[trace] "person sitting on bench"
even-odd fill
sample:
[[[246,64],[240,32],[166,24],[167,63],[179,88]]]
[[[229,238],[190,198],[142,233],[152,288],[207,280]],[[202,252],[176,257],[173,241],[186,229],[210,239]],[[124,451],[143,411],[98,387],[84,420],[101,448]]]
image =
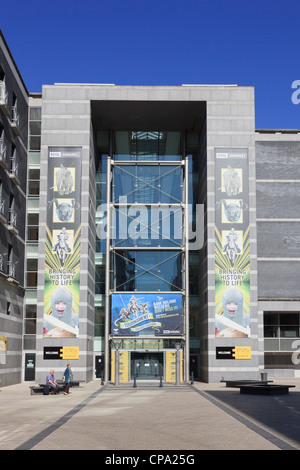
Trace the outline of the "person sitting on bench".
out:
[[[47,375],[46,380],[46,385],[48,385],[51,393],[58,394],[59,392],[59,388],[54,376],[54,371],[55,370],[51,369],[49,374]]]

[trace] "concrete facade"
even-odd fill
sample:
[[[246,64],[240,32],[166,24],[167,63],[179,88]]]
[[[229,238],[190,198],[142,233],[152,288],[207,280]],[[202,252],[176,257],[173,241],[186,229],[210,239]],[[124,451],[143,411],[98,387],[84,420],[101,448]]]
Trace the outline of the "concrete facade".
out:
[[[201,202],[205,205],[206,233],[206,240],[202,255],[203,263],[201,267],[205,280],[202,284],[201,296],[204,300],[201,313],[201,354],[200,366],[202,381],[219,381],[224,374],[234,377],[237,372],[246,377],[256,377],[263,360],[258,341],[256,242],[256,217],[254,111],[254,90],[250,87],[224,86],[141,87],[129,87],[108,85],[62,84],[43,87],[42,118],[40,217],[37,340],[37,354],[36,371],[39,376],[44,376],[47,369],[47,362],[43,360],[43,347],[62,343],[57,339],[44,339],[41,334],[43,307],[44,260],[42,255],[45,251],[45,239],[47,171],[48,147],[82,147],[82,181],[81,207],[82,227],[82,256],[80,312],[80,328],[86,328],[78,341],[72,339],[72,344],[78,345],[80,350],[80,358],[75,367],[83,380],[90,380],[93,375],[93,333],[92,329],[94,301],[93,284],[93,242],[95,223],[95,197],[94,190],[95,172],[93,154],[93,130],[91,126],[91,104],[95,102],[100,110],[105,109],[113,102],[116,108],[127,102],[160,103],[193,103],[196,108],[205,105],[206,111],[206,123],[202,126],[204,172],[201,177],[205,190],[201,192]],[[224,365],[224,361],[217,360],[215,356],[216,347],[233,342],[229,340],[216,339],[214,334],[215,318],[214,285],[215,279],[214,260],[215,240],[214,236],[215,218],[215,198],[214,151],[219,148],[246,148],[249,153],[249,185],[251,248],[251,315],[252,331],[251,338],[236,340],[235,345],[251,346],[251,359],[243,361],[243,367],[234,361]]]
[[[13,59],[8,50],[4,39],[1,34],[0,39],[0,130],[1,147],[0,156],[1,163],[0,172],[0,197],[1,201],[0,248],[1,261],[0,274],[0,334],[2,338],[0,368],[5,370],[5,374],[0,376],[3,385],[9,385],[21,381],[22,361],[23,308],[25,288],[24,271],[25,249],[25,219],[26,197],[27,149],[28,105],[28,93]]]

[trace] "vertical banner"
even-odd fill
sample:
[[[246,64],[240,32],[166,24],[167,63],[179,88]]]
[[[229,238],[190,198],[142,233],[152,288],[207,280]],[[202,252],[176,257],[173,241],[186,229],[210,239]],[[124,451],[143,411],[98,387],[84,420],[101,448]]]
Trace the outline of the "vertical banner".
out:
[[[46,237],[45,262],[44,307],[44,326],[43,331],[44,337],[78,337],[79,313],[80,265],[81,222],[80,211],[81,183],[81,148],[63,147],[49,147],[48,154],[48,179]]]
[[[216,209],[215,232],[215,334],[218,337],[250,337],[250,241],[249,218],[249,190],[248,149],[215,149],[215,177]]]

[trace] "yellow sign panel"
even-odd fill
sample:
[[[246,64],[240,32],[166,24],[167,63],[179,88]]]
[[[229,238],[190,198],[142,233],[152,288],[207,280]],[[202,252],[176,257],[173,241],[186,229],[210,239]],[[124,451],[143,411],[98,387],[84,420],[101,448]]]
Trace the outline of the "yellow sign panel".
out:
[[[175,383],[176,381],[176,351],[172,350],[167,350],[165,353],[165,381],[169,383]],[[183,378],[183,374],[182,363],[183,365],[182,356],[182,350],[180,350],[180,382],[182,382]]]
[[[129,351],[120,351],[119,356],[119,378],[120,382],[129,382]]]
[[[7,337],[1,336],[0,337],[0,351],[7,351]]]
[[[237,346],[233,348],[233,357],[236,359],[251,359],[251,347],[245,346]]]
[[[70,346],[66,346],[61,348],[61,352],[60,355],[62,359],[67,360],[75,360],[79,359],[79,347],[73,346],[75,347]]]
[[[115,383],[115,352],[113,349],[111,352],[111,379],[112,383]]]

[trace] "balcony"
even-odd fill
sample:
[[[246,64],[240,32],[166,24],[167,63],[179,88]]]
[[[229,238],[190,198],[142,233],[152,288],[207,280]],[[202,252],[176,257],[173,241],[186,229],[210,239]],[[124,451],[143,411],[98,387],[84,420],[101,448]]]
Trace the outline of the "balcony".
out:
[[[9,176],[11,181],[16,185],[20,185],[19,174],[19,167],[17,162],[16,164],[16,159],[14,156],[11,160],[11,167],[9,171]]]
[[[17,222],[17,214],[15,210],[14,209],[10,209],[9,212],[9,218],[8,225],[7,227],[10,232],[15,235],[18,235]]]
[[[2,169],[7,169],[7,148],[3,138],[0,138],[0,167],[4,168]]]
[[[9,116],[8,99],[8,94],[6,90],[6,86],[4,81],[0,81],[0,108],[6,116]]]
[[[11,126],[16,136],[20,136],[21,135],[20,128],[20,119],[16,104],[12,107]]]
[[[0,279],[3,279],[7,277],[5,273],[4,266],[4,255],[2,254],[0,254]]]
[[[5,200],[1,195],[0,198],[0,223],[5,224],[6,224],[5,207]]]
[[[19,283],[16,278],[16,265],[14,262],[10,261],[8,261],[8,273],[7,282],[11,285],[17,286]]]

